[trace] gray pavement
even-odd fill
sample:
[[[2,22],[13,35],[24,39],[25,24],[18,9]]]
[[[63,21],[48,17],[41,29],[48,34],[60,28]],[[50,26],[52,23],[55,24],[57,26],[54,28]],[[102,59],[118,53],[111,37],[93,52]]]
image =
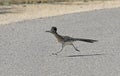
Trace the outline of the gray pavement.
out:
[[[65,15],[54,17],[50,17],[42,19],[37,19],[26,21],[9,24],[0,26],[0,76],[120,76],[120,8],[115,8],[117,9],[108,9],[92,11],[90,12],[76,13]],[[73,47],[69,46],[66,46],[63,52],[62,52],[57,56],[52,56],[51,54],[60,50],[62,45],[58,43],[53,35],[45,32],[45,31],[50,29],[52,26],[56,26],[58,29],[59,34],[66,35],[68,35],[72,37],[85,38],[95,39],[99,40],[99,42],[91,44],[82,42],[76,42],[74,43],[80,51],[80,53],[75,51]]]

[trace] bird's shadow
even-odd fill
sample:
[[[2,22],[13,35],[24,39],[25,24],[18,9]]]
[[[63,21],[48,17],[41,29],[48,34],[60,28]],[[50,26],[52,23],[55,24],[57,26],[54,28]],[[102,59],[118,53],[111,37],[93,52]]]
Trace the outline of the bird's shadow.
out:
[[[91,56],[95,56],[106,55],[104,54],[89,54],[85,55],[69,55],[65,57],[86,57]]]

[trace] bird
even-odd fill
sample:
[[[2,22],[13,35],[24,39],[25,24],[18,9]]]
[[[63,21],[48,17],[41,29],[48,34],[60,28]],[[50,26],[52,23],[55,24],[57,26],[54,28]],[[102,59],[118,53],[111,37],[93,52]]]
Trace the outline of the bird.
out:
[[[51,27],[51,30],[45,32],[48,32],[52,34],[56,37],[57,41],[62,44],[62,48],[60,49],[61,50],[55,53],[52,53],[52,55],[58,55],[58,53],[62,52],[64,47],[67,45],[72,45],[75,50],[79,52],[81,51],[77,49],[73,43],[73,42],[77,41],[81,41],[89,43],[93,43],[98,41],[99,40],[87,39],[79,38],[75,38],[68,36],[63,36],[59,34],[58,35],[57,28],[58,27],[53,27],[55,26]]]

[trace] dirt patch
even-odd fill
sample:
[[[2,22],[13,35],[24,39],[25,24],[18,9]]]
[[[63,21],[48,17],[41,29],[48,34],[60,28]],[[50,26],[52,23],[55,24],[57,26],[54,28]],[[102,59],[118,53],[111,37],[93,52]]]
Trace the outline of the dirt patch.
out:
[[[34,19],[38,18],[42,18],[52,16],[62,15],[65,14],[78,12],[89,11],[98,9],[113,8],[120,7],[120,1],[98,1],[94,2],[90,2],[84,3],[79,2],[65,3],[48,4],[36,4],[20,5],[4,6],[0,6],[0,25],[5,24],[9,24],[9,23],[21,21],[26,20]]]

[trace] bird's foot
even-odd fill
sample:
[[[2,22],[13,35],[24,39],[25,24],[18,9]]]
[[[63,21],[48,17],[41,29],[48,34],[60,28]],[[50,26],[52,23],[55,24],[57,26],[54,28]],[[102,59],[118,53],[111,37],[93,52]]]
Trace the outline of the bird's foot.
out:
[[[76,51],[80,52],[80,50],[76,49]]]

